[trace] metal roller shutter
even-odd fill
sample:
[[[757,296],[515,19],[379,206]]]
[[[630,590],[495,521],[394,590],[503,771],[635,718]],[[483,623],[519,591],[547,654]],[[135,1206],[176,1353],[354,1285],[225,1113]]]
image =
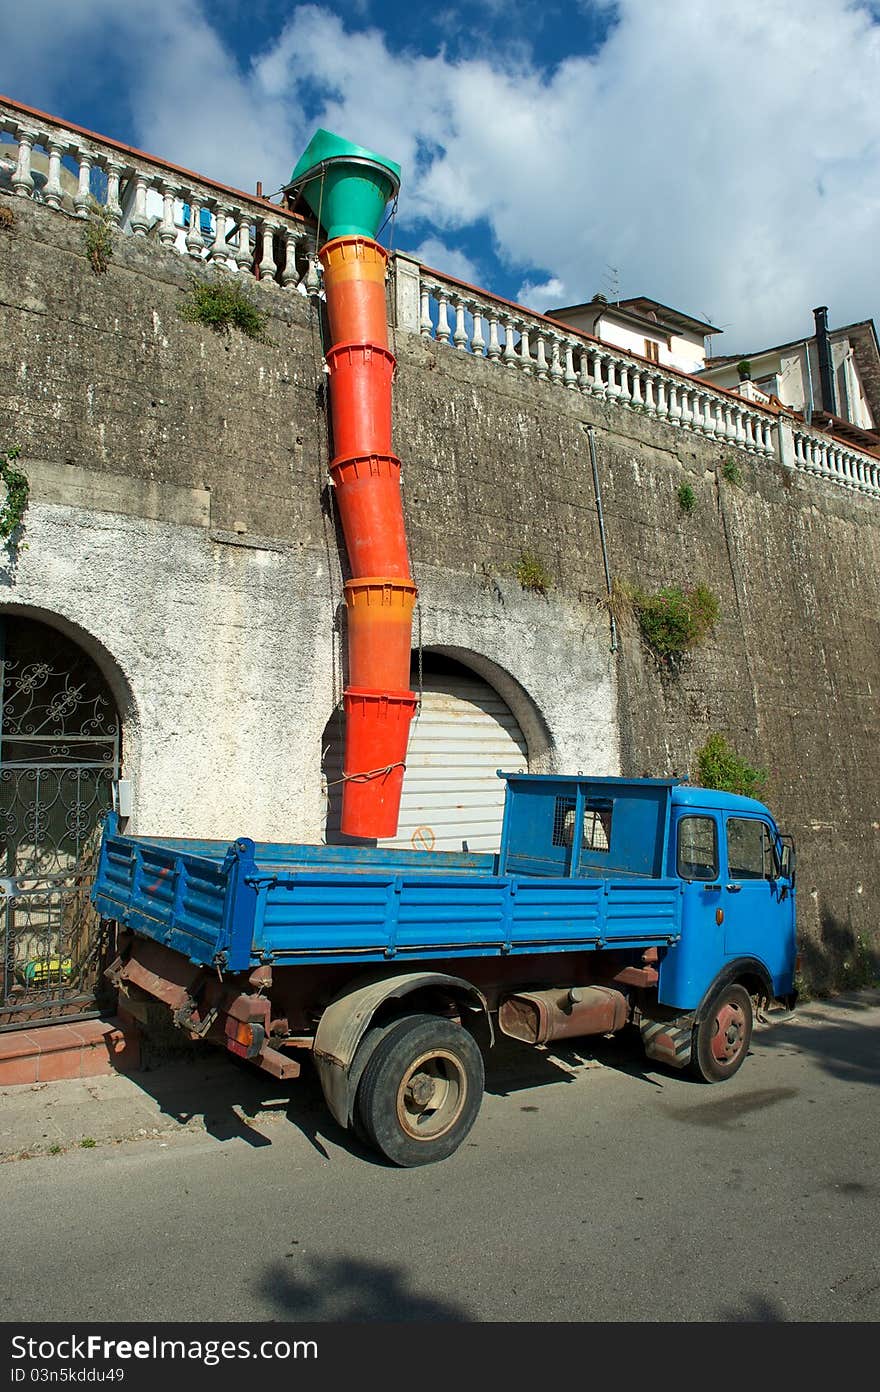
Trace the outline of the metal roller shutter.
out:
[[[380,844],[420,849],[453,850],[494,851],[499,848],[505,784],[495,776],[498,768],[510,771],[527,769],[527,745],[511,710],[493,688],[475,677],[426,675],[421,714],[412,727],[397,838]],[[331,787],[327,823],[327,841],[338,840],[340,798],[336,781],[341,775],[342,749],[342,722],[331,723],[332,739],[325,758],[325,775]]]

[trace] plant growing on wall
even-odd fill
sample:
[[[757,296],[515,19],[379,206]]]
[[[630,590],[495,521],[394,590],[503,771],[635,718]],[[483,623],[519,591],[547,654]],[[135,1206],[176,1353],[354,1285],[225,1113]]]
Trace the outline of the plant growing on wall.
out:
[[[550,574],[539,556],[529,550],[524,550],[521,555],[515,571],[515,575],[523,590],[546,596],[552,585]]]
[[[89,216],[83,229],[83,241],[87,257],[95,275],[106,273],[113,251],[113,223],[109,210],[92,198]]]
[[[752,766],[734,749],[723,734],[715,732],[710,734],[705,743],[697,753],[697,763],[698,779],[701,786],[751,797],[757,797],[766,782],[766,771]]]
[[[16,467],[14,461],[20,456],[20,447],[13,445],[0,452],[0,479],[5,490],[5,500],[0,511],[0,537],[4,541],[8,540],[20,525],[28,505],[30,486],[26,475]]]
[[[751,366],[749,360],[741,360],[737,365],[737,370],[740,381],[744,381],[751,380]]]
[[[678,490],[677,496],[679,505],[682,511],[686,513],[690,513],[696,508],[696,495],[693,487],[689,484],[682,484]]]
[[[742,472],[740,467],[736,460],[732,459],[728,459],[721,465],[721,477],[728,483],[735,486],[739,486],[742,481]]]
[[[255,340],[262,340],[265,324],[265,316],[257,307],[237,277],[230,276],[208,281],[195,281],[180,308],[181,317],[188,322],[203,324],[216,332],[228,334],[233,327],[248,337]]]
[[[632,606],[644,640],[662,665],[669,669],[674,669],[688,650],[704,641],[718,619],[720,608],[717,596],[703,584],[687,589],[675,586],[666,586],[653,593],[634,588],[631,597]]]

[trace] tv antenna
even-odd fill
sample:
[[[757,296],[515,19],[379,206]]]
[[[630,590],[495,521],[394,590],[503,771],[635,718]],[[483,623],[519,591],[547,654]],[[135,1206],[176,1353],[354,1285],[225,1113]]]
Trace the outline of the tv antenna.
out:
[[[608,301],[619,304],[620,296],[619,268],[614,267],[606,262],[606,273],[603,278],[608,290]]]

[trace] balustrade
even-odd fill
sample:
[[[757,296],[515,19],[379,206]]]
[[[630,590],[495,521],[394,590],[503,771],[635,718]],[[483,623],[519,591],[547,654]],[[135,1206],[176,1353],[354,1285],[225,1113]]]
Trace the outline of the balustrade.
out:
[[[553,386],[560,386],[764,457],[778,457],[795,472],[820,477],[848,490],[880,497],[880,460],[828,436],[777,419],[775,414],[624,351],[595,341],[533,313],[420,268],[418,310],[410,327],[424,336]],[[121,234],[154,240],[163,248],[289,289],[300,285],[310,296],[320,293],[320,270],[313,254],[302,276],[297,261],[308,237],[305,222],[285,208],[241,194],[110,142],[3,101],[0,105],[0,175],[15,196],[35,200],[64,215],[87,218],[96,201]]]
[[[543,317],[485,294],[470,293],[455,282],[420,268],[419,322],[410,325],[424,336],[487,359],[551,386],[560,385],[760,457],[784,457],[776,414],[676,372],[571,331],[567,333]],[[787,419],[783,428],[791,434],[783,462],[800,472],[821,476],[841,486],[880,497],[880,461],[824,437],[792,429]],[[468,340],[466,315],[474,326]],[[455,327],[451,328],[449,308],[454,309]]]
[[[273,204],[271,217],[266,216],[267,201],[241,194],[206,179],[198,180],[160,161],[34,113],[5,100],[0,103],[0,176],[16,196],[41,202],[54,211],[86,219],[98,204],[121,234],[155,240],[163,247],[236,273],[257,275],[261,281],[274,281],[286,289],[297,286],[301,279],[296,257],[308,234],[305,222],[285,208]],[[320,286],[313,272],[307,289],[316,294]],[[261,233],[261,255],[256,262],[257,232]],[[205,236],[203,214],[210,219],[210,232]],[[276,261],[276,236],[284,254]]]

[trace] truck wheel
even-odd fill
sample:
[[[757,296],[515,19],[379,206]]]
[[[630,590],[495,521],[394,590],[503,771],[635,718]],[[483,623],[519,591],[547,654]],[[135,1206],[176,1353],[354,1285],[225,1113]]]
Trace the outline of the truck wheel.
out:
[[[366,1067],[356,1096],[356,1118],[369,1141],[392,1162],[405,1168],[445,1159],[458,1147],[470,1131],[481,1105],[484,1080],[483,1058],[473,1037],[461,1026],[440,1017],[423,1014],[403,1018],[377,1046]]]
[[[745,987],[739,984],[732,984],[722,989],[709,1006],[706,1015],[695,1028],[691,1069],[700,1080],[711,1083],[725,1080],[737,1072],[746,1058],[752,1034],[753,1012],[751,997]]]

